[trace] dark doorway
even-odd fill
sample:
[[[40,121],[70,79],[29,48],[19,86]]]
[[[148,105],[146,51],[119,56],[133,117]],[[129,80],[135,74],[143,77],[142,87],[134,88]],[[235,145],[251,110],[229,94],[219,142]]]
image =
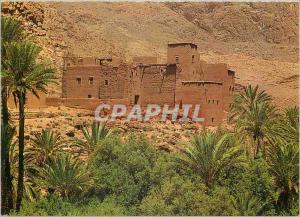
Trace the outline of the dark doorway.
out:
[[[138,104],[139,100],[139,95],[135,95],[134,98],[134,104]]]

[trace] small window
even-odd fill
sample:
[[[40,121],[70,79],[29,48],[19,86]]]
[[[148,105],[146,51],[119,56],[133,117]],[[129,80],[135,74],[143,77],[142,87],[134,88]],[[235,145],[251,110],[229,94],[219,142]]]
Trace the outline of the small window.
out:
[[[105,80],[105,85],[108,85],[108,80]]]
[[[88,95],[88,98],[92,98],[92,95]]]
[[[218,99],[217,102],[217,106],[219,102],[219,101]]]
[[[76,78],[77,84],[80,85],[81,85],[81,78]]]
[[[70,66],[70,63],[67,63],[67,66]]]
[[[212,100],[213,105],[214,104],[214,100]]]
[[[208,104],[210,104],[210,100],[208,100]]]
[[[139,97],[139,95],[135,95],[134,98],[134,103],[135,105],[138,104],[139,100],[140,95]]]
[[[192,63],[194,63],[194,57],[196,56],[192,55]]]
[[[176,56],[175,59],[176,63],[179,63],[179,56]]]
[[[211,120],[212,124],[214,122],[214,118],[212,116]]]
[[[89,77],[89,84],[92,85],[93,85],[93,77]]]

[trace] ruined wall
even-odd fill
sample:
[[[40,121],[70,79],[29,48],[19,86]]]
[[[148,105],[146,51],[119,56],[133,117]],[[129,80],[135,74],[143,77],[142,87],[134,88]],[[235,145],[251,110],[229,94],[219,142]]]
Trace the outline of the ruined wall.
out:
[[[156,64],[157,62],[157,57],[149,56],[136,56],[138,57],[133,57],[133,65],[146,64]]]
[[[73,108],[78,108],[82,109],[95,110],[97,106],[103,103],[105,103],[111,105],[118,104],[122,104],[126,105],[128,104],[128,100],[127,98],[119,99],[92,99],[74,98],[47,98],[46,101],[47,106],[58,106],[62,105],[67,106]]]
[[[153,103],[158,104],[166,104],[173,105],[174,103],[175,92],[176,70],[176,65],[156,64],[150,65],[144,65],[137,68],[136,78],[133,78],[133,81],[136,82],[135,86],[139,86],[138,91],[133,91],[132,97],[136,99],[138,96],[138,101],[142,106],[144,105]]]
[[[102,99],[110,99],[127,98],[129,93],[128,87],[129,85],[129,70],[130,70],[129,66],[125,64],[122,64],[117,67],[101,67],[100,72],[101,72],[101,76],[99,86],[99,98]]]
[[[130,103],[131,105],[135,104],[140,103],[141,92],[142,84],[143,68],[136,66],[131,69],[130,72],[129,79],[130,77],[129,93]]]

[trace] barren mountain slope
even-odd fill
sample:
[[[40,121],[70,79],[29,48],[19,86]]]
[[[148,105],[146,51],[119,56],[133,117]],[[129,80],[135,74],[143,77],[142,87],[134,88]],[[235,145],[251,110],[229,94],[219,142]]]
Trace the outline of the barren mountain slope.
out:
[[[77,55],[90,56],[108,56],[119,57],[130,61],[133,56],[144,55],[157,55],[162,63],[165,59],[167,42],[175,42],[190,41],[198,44],[202,59],[212,62],[224,62],[236,71],[237,83],[242,84],[252,83],[259,84],[274,96],[277,103],[283,106],[297,103],[298,89],[298,33],[299,29],[298,22],[298,5],[285,3],[276,4],[270,3],[237,3],[233,4],[223,3],[182,3],[178,4],[172,3],[101,3],[97,2],[65,3],[35,3],[25,10],[31,10],[35,6],[42,6],[41,12],[43,20],[40,25],[33,26],[33,34],[37,35],[37,42],[43,46],[45,55],[51,59],[58,68],[58,75],[61,75],[60,65],[61,67],[63,53],[68,51]],[[4,12],[19,18],[31,27],[35,20],[22,12],[15,13],[20,9]],[[54,87],[52,93],[60,93],[60,87]]]
[[[180,13],[188,20],[194,23],[200,28],[205,30],[217,38],[223,41],[249,41],[256,42],[259,40],[272,43],[281,44],[292,44],[297,46],[298,42],[298,5],[294,3],[289,4],[283,3],[206,3],[166,3],[167,6],[176,12]]]

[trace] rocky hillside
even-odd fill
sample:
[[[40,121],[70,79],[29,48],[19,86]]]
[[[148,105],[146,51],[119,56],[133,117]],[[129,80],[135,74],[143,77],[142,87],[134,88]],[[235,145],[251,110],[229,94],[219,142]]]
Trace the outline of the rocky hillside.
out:
[[[217,39],[228,42],[247,42],[245,41],[255,42],[259,41],[271,43],[297,45],[298,43],[298,4],[271,3],[218,3],[167,3],[166,5],[174,11],[183,15],[186,19],[212,35]]]
[[[35,40],[44,48],[44,55],[50,59],[58,69],[58,75],[61,75],[62,56],[67,52],[87,56],[110,56],[122,58],[130,61],[133,56],[140,55],[155,55],[159,57],[162,63],[165,59],[166,51],[166,44],[170,42],[190,41],[198,44],[202,59],[212,62],[226,62],[229,67],[237,72],[237,84],[257,83],[273,95],[278,105],[284,106],[297,103],[298,93],[298,55],[299,51],[298,42],[299,27],[298,22],[298,5],[294,3],[146,3],[106,3],[94,2],[68,3],[2,3],[2,13],[9,16],[13,16],[23,22],[30,34],[36,35]],[[51,94],[60,94],[60,87],[52,87]]]

